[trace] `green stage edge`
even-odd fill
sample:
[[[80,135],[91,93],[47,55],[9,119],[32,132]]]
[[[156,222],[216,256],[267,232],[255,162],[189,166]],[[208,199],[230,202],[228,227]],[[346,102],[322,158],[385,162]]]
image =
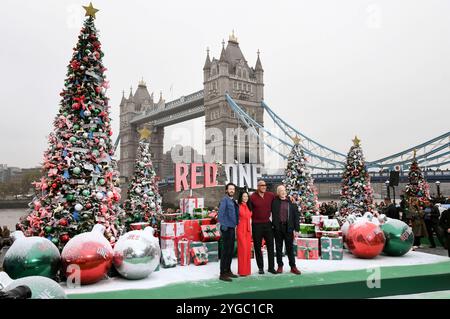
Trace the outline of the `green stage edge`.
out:
[[[368,288],[367,283],[369,276],[375,272],[369,272],[365,269],[319,273],[308,273],[298,276],[286,273],[281,275],[256,275],[235,279],[231,283],[213,279],[194,282],[179,283],[150,289],[128,290],[69,295],[70,299],[161,299],[230,298],[300,299],[315,298],[370,298],[437,291],[450,289],[450,261],[439,263],[420,265],[385,267],[380,268],[381,288]]]

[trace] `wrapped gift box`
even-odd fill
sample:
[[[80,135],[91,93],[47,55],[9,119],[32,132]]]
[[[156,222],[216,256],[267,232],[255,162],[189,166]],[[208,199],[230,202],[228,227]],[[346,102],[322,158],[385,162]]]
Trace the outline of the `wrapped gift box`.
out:
[[[211,220],[210,218],[207,218],[203,219],[197,219],[185,220],[183,221],[184,225],[184,233],[183,237],[189,240],[194,241],[201,241],[201,226],[204,225],[209,225],[211,224]]]
[[[316,238],[297,238],[297,258],[300,259],[305,259],[314,260],[319,259],[319,240]]]
[[[299,237],[306,238],[314,238],[315,236],[315,225],[313,224],[304,224],[302,223],[300,224]]]
[[[160,236],[163,237],[181,237],[183,236],[185,232],[185,228],[184,223],[183,221],[179,222],[161,222],[160,232]]]
[[[197,241],[195,242],[191,242],[190,246],[191,248],[200,247],[205,247],[208,253],[208,262],[217,262],[219,259],[219,243],[218,241],[210,242],[203,242]],[[193,262],[193,260],[190,261]]]
[[[342,231],[327,231],[319,230],[321,231],[316,231],[316,238],[320,239],[322,237],[329,237],[333,238],[342,237],[343,235]]]
[[[220,232],[218,228],[218,227],[217,223],[216,225],[202,225],[201,228],[201,240],[205,242],[213,241],[217,241],[220,240],[220,236],[221,236]]]
[[[328,220],[324,220],[323,223],[322,230],[327,231],[338,231],[340,230],[340,226],[337,220],[338,219],[326,219]]]
[[[178,247],[178,242],[183,238],[181,237],[160,237],[160,245],[161,249],[171,249],[173,250],[176,257],[177,258],[179,258]]]
[[[311,223],[315,225],[315,228],[316,232],[322,229],[324,220],[328,219],[328,216],[320,215],[314,215],[311,217],[312,219]]]
[[[203,247],[197,247],[191,248],[191,254],[193,261],[196,266],[208,264],[208,252],[206,248],[202,246]]]
[[[331,260],[342,260],[343,258],[343,241],[342,237],[333,238],[329,237],[321,237],[320,242],[321,240],[321,257],[322,259]]]
[[[187,213],[191,215],[192,217],[194,214],[194,209],[197,208],[204,208],[204,198],[190,197],[186,197],[188,198],[181,198],[180,201],[180,209],[182,213]]]
[[[328,219],[328,216],[322,215],[313,215],[311,216],[312,222],[312,224],[319,224],[325,220]]]
[[[189,265],[190,263],[190,241],[186,239],[182,239],[178,241],[178,250],[179,256],[178,260],[180,265],[183,266]]]
[[[177,264],[177,258],[176,258],[174,250],[170,248],[166,249],[162,249],[161,252],[161,266],[164,268],[171,268],[176,266]]]

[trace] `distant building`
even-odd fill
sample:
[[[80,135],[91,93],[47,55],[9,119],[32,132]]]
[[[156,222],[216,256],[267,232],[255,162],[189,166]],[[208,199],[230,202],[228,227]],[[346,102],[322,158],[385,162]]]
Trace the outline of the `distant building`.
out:
[[[16,167],[8,167],[7,164],[0,164],[0,182],[3,183],[7,182],[21,174],[22,170],[20,168]]]

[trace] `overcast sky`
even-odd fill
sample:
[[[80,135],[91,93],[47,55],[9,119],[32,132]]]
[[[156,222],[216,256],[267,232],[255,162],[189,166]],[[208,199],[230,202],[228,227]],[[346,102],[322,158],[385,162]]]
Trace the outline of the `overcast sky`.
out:
[[[213,56],[219,57],[222,39],[226,40],[234,28],[244,55],[252,67],[256,62],[256,51],[260,48],[265,80],[265,100],[272,109],[305,134],[334,149],[346,153],[355,134],[360,136],[367,161],[395,153],[449,131],[450,113],[450,1],[424,0],[367,1],[363,0],[321,1],[236,1],[188,0],[170,1],[115,1],[97,0],[92,3],[99,9],[96,22],[105,55],[104,60],[111,87],[108,92],[114,123],[114,140],[118,132],[119,105],[123,89],[129,94],[130,85],[135,87],[142,76],[157,98],[161,90],[166,101],[202,89],[204,59],[208,45]],[[84,11],[80,5],[87,5],[89,1],[32,1],[2,0],[0,10],[0,111],[0,162],[10,166],[31,167],[40,163],[58,106],[68,63],[83,21]],[[166,130],[166,149],[178,142],[175,129]],[[187,124],[190,128],[204,121],[199,119]],[[196,148],[204,143],[197,138]]]

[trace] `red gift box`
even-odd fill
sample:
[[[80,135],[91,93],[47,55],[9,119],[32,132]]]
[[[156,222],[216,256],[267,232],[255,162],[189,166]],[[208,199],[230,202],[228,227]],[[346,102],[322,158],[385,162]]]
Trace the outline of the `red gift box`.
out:
[[[199,219],[185,220],[183,221],[184,225],[184,233],[183,238],[185,238],[192,241],[201,241],[201,225],[211,225],[211,221],[210,217],[205,219]]]
[[[218,227],[217,223],[216,225],[202,225],[201,228],[201,238],[203,242],[216,241],[218,241],[220,238],[220,232],[218,228]]]
[[[208,253],[206,247],[201,246],[199,247],[195,247],[191,248],[191,255],[195,265],[198,266],[200,265],[204,265],[208,263]]]
[[[319,240],[316,238],[297,238],[297,258],[300,259],[316,260],[319,259]]]

